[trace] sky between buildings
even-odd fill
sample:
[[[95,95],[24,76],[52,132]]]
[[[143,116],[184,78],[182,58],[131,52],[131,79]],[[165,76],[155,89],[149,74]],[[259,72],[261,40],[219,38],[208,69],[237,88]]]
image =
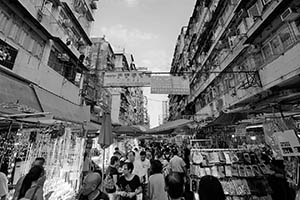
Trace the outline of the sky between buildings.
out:
[[[98,3],[98,8],[95,15],[95,22],[92,29],[91,37],[100,37],[104,36],[110,42],[113,47],[115,52],[125,49],[127,53],[132,53],[135,58],[136,67],[146,67],[151,71],[169,71],[170,69],[176,42],[177,38],[182,26],[186,26],[192,13],[196,0],[100,0]],[[156,127],[159,123],[158,119],[162,114],[162,101],[167,99],[167,95],[150,94],[150,88],[145,88],[144,92],[148,99],[148,111],[150,115],[150,127]]]

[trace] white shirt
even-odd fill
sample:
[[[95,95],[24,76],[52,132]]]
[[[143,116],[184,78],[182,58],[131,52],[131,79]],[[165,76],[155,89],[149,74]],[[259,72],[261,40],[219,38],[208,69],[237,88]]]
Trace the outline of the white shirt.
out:
[[[5,174],[1,172],[0,173],[0,198],[8,194],[8,180]]]
[[[133,162],[134,168],[132,174],[134,174],[140,177],[140,179],[143,175],[143,169],[142,164],[140,160],[136,160]]]
[[[150,161],[147,159],[143,160],[145,161],[141,161],[143,172],[143,177],[144,175],[146,179],[145,182],[146,183],[148,183],[149,178],[148,175],[148,170],[150,169],[151,165]]]
[[[183,173],[186,165],[182,158],[176,155],[170,160],[169,164],[172,172],[176,172]]]

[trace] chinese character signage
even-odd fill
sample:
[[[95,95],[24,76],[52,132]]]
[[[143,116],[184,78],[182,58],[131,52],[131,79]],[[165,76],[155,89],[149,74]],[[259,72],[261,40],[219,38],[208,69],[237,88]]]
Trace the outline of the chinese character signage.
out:
[[[141,72],[136,71],[132,72],[106,72],[104,76],[104,86],[107,87],[140,87],[149,86],[151,82],[151,73]]]
[[[14,63],[18,52],[17,49],[14,48],[2,40],[0,38],[0,64],[9,69],[13,69]]]
[[[176,76],[152,76],[151,79],[151,93],[156,94],[163,94],[182,95],[189,95],[190,93],[189,83],[189,79],[184,77]]]

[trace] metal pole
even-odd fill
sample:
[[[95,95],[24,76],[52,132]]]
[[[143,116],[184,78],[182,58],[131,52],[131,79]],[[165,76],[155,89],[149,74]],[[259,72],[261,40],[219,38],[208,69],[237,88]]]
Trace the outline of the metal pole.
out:
[[[104,165],[105,161],[105,148],[103,148],[103,159],[102,168],[102,172],[101,183],[103,188],[104,174],[105,176],[105,168],[104,170],[105,164]],[[104,188],[101,189],[104,190]]]

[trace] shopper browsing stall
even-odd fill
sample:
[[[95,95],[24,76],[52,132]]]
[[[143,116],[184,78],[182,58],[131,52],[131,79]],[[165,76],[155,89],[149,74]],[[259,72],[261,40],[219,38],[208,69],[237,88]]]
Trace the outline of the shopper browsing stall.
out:
[[[119,178],[119,175],[118,168],[120,164],[120,161],[118,157],[114,156],[112,156],[110,160],[110,165],[107,169],[106,171],[103,185],[105,190],[108,194],[111,200],[114,199],[115,194],[116,190],[116,184]]]
[[[19,180],[16,186],[15,192],[14,195],[13,200],[18,200],[24,198],[28,199],[43,200],[43,187],[38,184],[38,182],[44,182],[42,181],[38,181],[45,177],[44,174],[44,169],[40,166],[33,166],[25,177],[21,180]]]
[[[199,183],[198,193],[199,195],[200,200],[225,200],[225,195],[222,186],[220,182],[216,177],[207,175],[207,176],[202,177]]]
[[[8,193],[8,181],[6,173],[7,173],[5,169],[4,170],[4,165],[2,165],[0,171],[0,200],[6,200]]]

